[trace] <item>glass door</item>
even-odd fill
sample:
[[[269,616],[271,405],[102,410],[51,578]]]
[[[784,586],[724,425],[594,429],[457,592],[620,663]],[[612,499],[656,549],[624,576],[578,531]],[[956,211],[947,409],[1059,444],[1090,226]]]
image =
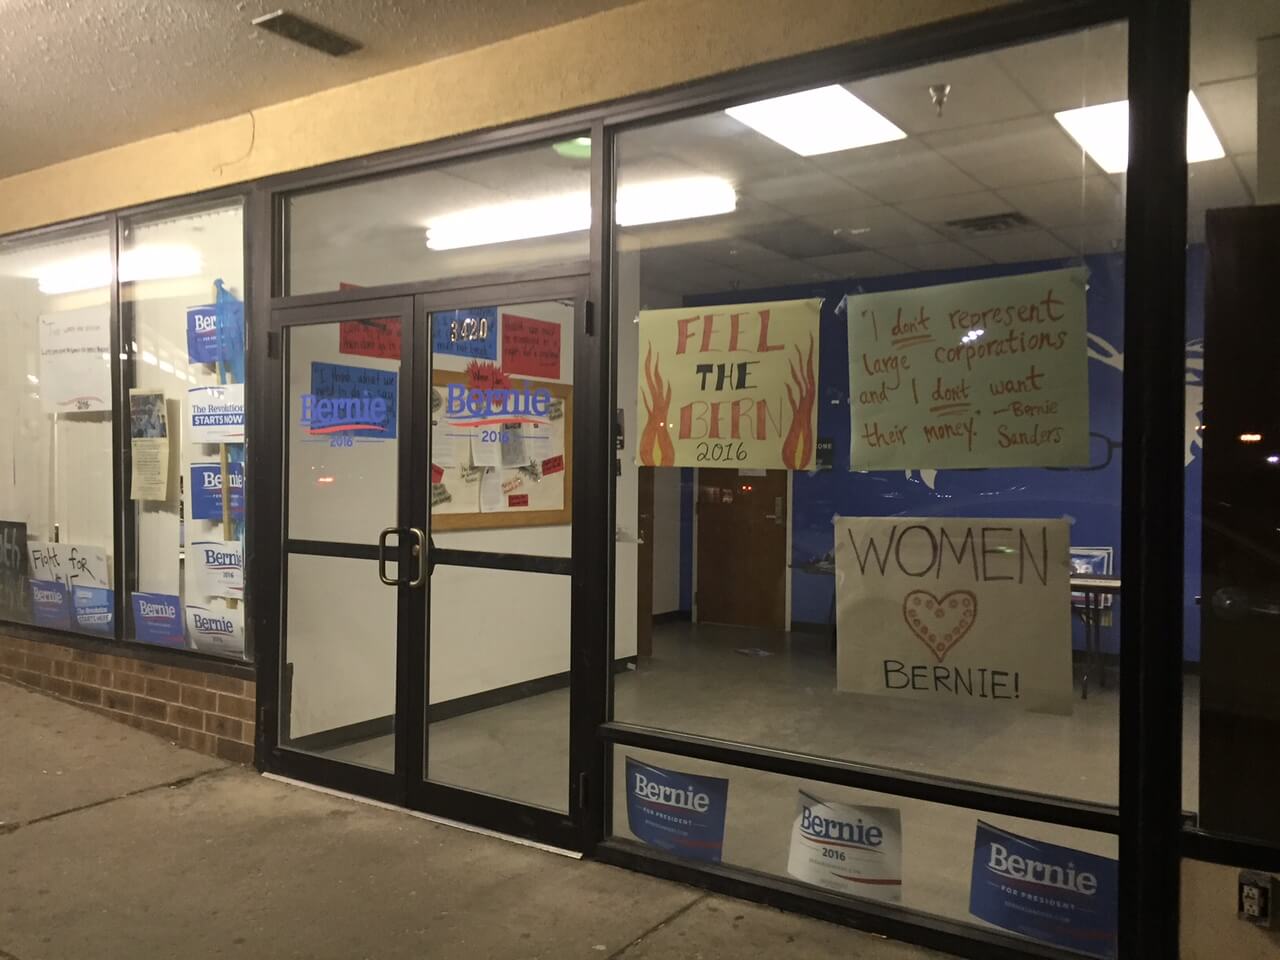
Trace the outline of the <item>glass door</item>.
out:
[[[570,626],[573,597],[574,417],[589,416],[574,403],[574,341],[585,314],[585,283],[545,281],[419,298],[416,365],[429,374],[415,381],[414,410],[429,415],[418,433],[429,441],[415,452],[414,514],[429,530],[428,589],[414,599],[425,615],[426,636],[413,669],[425,681],[420,708],[423,774],[410,788],[411,802],[433,813],[564,846],[578,846],[582,802],[571,760],[572,691],[583,678],[575,670]]]
[[[405,701],[403,658],[414,628],[425,575],[421,530],[407,523],[411,436],[413,299],[407,297],[275,310],[272,316],[273,352],[278,354],[282,484],[277,743],[283,773],[390,801],[400,802],[407,773],[402,712]]]

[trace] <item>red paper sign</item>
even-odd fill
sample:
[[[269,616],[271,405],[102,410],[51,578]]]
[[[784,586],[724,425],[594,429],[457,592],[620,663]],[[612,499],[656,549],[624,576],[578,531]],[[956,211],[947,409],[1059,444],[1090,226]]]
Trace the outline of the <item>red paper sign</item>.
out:
[[[433,464],[431,466],[431,483],[436,484],[442,482],[444,474],[443,468]]]
[[[513,494],[508,496],[508,507],[527,507],[529,504],[529,498],[528,494]]]
[[[563,455],[558,455],[545,459],[542,464],[542,472],[544,476],[560,472],[564,470],[564,459]]]
[[[352,320],[340,322],[340,353],[396,360],[401,359],[401,334],[399,317]]]
[[[560,324],[504,313],[501,319],[502,353],[502,369],[509,374],[559,379],[561,362],[561,331]]]

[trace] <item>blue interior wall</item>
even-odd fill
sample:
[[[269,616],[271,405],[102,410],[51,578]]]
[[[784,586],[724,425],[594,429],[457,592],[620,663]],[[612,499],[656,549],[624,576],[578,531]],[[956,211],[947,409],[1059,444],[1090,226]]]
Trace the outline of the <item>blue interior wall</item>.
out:
[[[849,469],[850,423],[847,327],[842,304],[845,294],[886,291],[1033,272],[1080,264],[1080,259],[1025,262],[687,297],[688,306],[810,297],[821,297],[818,438],[834,441],[834,469],[795,474],[792,507],[792,622],[829,623],[833,611],[834,577],[801,571],[802,566],[832,554],[834,516],[886,516],[1065,517],[1070,520],[1072,546],[1112,547],[1116,572],[1120,572],[1121,447],[1123,374],[1124,254],[1086,256],[1083,261],[1089,272],[1087,306],[1090,341],[1089,384],[1091,444],[1095,466],[1103,464],[1104,450],[1113,445],[1111,461],[1100,469],[1055,470],[1042,468],[853,472]],[[1204,248],[1195,246],[1188,253],[1188,403],[1185,534],[1184,647],[1187,659],[1199,660],[1199,614],[1194,600],[1199,588],[1200,451],[1194,428],[1198,425],[1198,363],[1202,363]],[[682,470],[681,603],[685,611],[692,607],[692,469]],[[1117,604],[1111,629],[1103,631],[1104,650],[1116,651],[1120,612]],[[1076,646],[1082,646],[1082,627],[1074,625]]]

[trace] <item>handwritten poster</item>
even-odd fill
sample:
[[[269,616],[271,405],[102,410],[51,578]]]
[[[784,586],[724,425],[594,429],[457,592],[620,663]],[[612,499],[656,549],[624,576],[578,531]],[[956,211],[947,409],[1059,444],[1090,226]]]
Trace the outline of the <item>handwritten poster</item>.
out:
[[[399,317],[378,318],[341,321],[340,326],[339,353],[385,359],[399,360],[401,356],[401,330]]]
[[[900,901],[902,882],[902,839],[900,811],[896,808],[857,806],[820,799],[801,790],[798,797],[797,812],[793,823],[787,869],[788,874],[806,882],[845,893],[893,902]]]
[[[244,443],[245,438],[245,415],[244,384],[229,383],[224,385],[199,386],[188,389],[188,403],[189,419],[188,426],[189,442],[196,444]]]
[[[311,361],[311,393],[302,397],[302,423],[317,440],[336,446],[335,434],[359,440],[395,440],[398,418],[398,371]]]
[[[1115,957],[1117,949],[1119,891],[1117,860],[1000,830],[980,820],[977,825],[971,876],[969,911],[972,915],[1000,927],[1046,943],[1095,956]]]
[[[169,444],[164,391],[153,391],[131,388],[129,392],[131,453],[131,498],[135,500],[167,500],[168,491]]]
[[[431,320],[432,326],[432,350],[435,355],[451,355],[479,360],[496,361],[498,341],[498,315],[496,306],[433,312]]]
[[[639,405],[636,413],[641,427],[635,462],[643,466],[715,466],[809,470],[815,463],[817,376],[820,300],[813,299],[639,312]]]
[[[502,368],[505,373],[559,380],[561,373],[561,326],[557,323],[505,313],[502,316]]]
[[[25,522],[11,521],[0,521],[0,619],[26,622],[28,609],[27,574],[28,570],[27,531]]]
[[[1067,520],[873,517],[836,520],[837,689],[939,703],[969,704],[995,710],[1035,710],[1067,714],[1072,708],[1072,680],[1068,528]]]
[[[40,392],[42,409],[48,413],[75,413],[111,410],[110,319],[109,308],[105,304],[39,316],[38,334],[40,357]]]
[[[29,575],[34,579],[61,582],[69,589],[75,585],[105,587],[110,586],[110,565],[108,555],[103,548],[91,545],[60,542],[31,542],[28,546]]]
[[[851,466],[856,470],[1087,465],[1089,434],[1085,287],[1087,270],[1077,268],[847,297],[852,441]]]

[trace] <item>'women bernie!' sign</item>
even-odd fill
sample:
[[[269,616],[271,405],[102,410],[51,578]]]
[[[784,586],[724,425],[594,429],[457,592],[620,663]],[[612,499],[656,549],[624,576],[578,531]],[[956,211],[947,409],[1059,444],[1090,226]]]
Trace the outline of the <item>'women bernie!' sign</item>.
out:
[[[838,690],[1007,709],[1071,713],[1072,695],[1068,523],[1064,520],[929,518],[836,518]]]

